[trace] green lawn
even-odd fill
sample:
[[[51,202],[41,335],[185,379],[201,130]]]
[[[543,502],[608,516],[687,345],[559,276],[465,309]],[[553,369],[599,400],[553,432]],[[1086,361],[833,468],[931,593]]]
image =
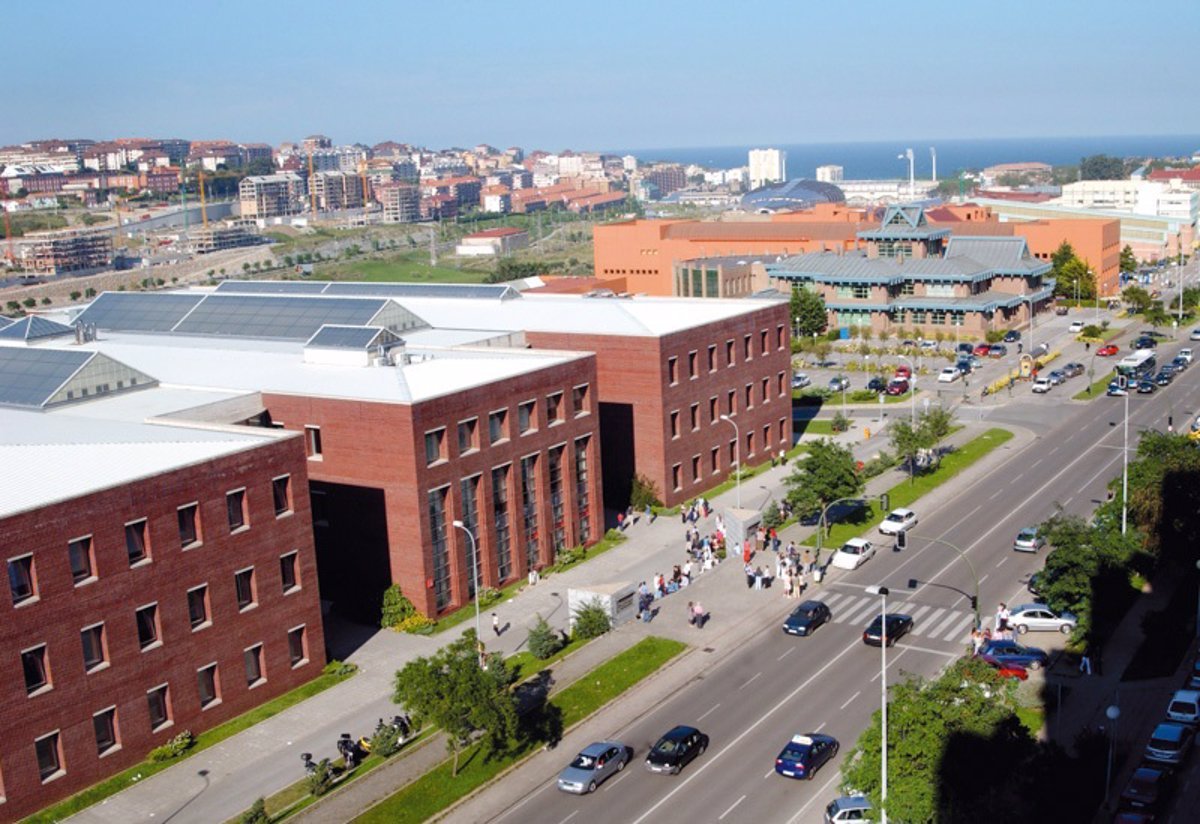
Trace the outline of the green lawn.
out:
[[[916,476],[911,483],[906,479],[888,489],[889,505],[892,509],[909,507],[919,498],[952,479],[974,463],[1012,438],[1012,432],[999,428],[992,428],[943,457],[938,468],[933,472]],[[869,507],[860,521],[835,523],[823,542],[822,547],[837,547],[850,538],[860,535],[868,524],[877,523],[884,515],[877,497],[864,498]],[[816,546],[816,534],[805,540],[805,545]]]
[[[1072,396],[1073,400],[1085,401],[1094,398],[1104,396],[1108,385],[1113,378],[1113,372],[1108,372],[1101,378],[1079,392]]]
[[[391,260],[367,260],[355,262],[341,262],[328,266],[317,265],[317,277],[324,278],[376,282],[412,281],[438,283],[483,283],[488,275],[487,271],[467,271],[444,266],[433,266],[410,257]]]
[[[543,741],[525,741],[504,754],[488,753],[480,746],[472,747],[461,755],[458,776],[452,776],[453,760],[449,759],[354,820],[358,822],[379,822],[389,824],[417,823],[428,820],[537,750]],[[596,668],[554,696],[550,702],[561,711],[564,730],[588,716],[657,670],[687,646],[674,640],[649,637]]]

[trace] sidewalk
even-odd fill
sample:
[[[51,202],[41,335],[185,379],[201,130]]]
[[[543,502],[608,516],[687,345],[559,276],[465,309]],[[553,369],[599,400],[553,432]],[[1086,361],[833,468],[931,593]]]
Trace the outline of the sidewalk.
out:
[[[241,814],[257,797],[270,795],[305,777],[299,753],[311,751],[316,759],[334,756],[334,742],[343,731],[357,736],[372,731],[378,719],[396,713],[390,699],[393,674],[409,660],[432,653],[475,625],[470,619],[443,633],[427,637],[377,631],[347,658],[361,668],[356,676],[74,816],[72,822],[106,824],[156,818],[178,824],[222,822]],[[566,591],[570,587],[617,581],[641,582],[658,573],[668,574],[681,557],[682,526],[678,517],[661,517],[647,525],[640,516],[625,530],[626,542],[566,572],[550,576],[482,613],[483,639],[489,650],[510,654],[524,647],[528,630],[538,613],[558,630],[567,627]],[[708,648],[731,631],[744,638],[762,623],[753,619],[762,610],[782,611],[788,606],[769,589],[757,605],[740,583],[742,563],[733,558],[699,577],[693,587],[655,603],[661,613],[650,625],[634,623],[586,646],[554,667],[554,678],[563,685],[648,634],[659,634],[693,643],[698,639],[682,618],[689,597],[698,596],[714,617],[703,638]],[[435,741],[356,782],[347,794],[360,811],[370,798],[388,794],[445,756],[444,745]],[[742,484],[742,505],[759,509],[784,495],[784,481],[795,465],[772,467]],[[857,459],[866,460],[888,446],[886,435],[875,431],[867,441],[860,426],[835,438],[853,449]],[[906,476],[892,470],[869,481],[864,495],[877,496]],[[949,444],[963,444],[987,427],[964,420],[965,427],[947,439]],[[734,488],[710,501],[717,512],[734,506],[738,492]],[[814,530],[794,524],[781,532],[781,540],[801,540]],[[1008,455],[1001,448],[971,469],[981,473]],[[944,486],[929,497],[928,508],[954,494]],[[492,612],[506,630],[497,638],[490,629]],[[1018,433],[1007,449],[1019,448],[1031,436]],[[703,533],[713,529],[712,517],[698,524]],[[677,661],[698,657],[684,653]]]

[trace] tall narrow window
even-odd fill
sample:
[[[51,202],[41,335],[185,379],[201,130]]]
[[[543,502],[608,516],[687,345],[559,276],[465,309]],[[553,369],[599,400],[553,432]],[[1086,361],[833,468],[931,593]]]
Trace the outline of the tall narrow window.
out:
[[[293,551],[280,557],[280,569],[282,589],[285,595],[297,590],[300,588],[297,569],[298,559],[298,552]]]
[[[562,421],[563,395],[560,391],[546,396],[546,411],[547,419],[549,426]]]
[[[498,410],[489,414],[489,443],[493,445],[508,438],[507,423],[507,410]]]
[[[220,701],[218,670],[218,665],[214,663],[197,670],[197,683],[200,706],[205,709]]]
[[[679,411],[671,411],[669,415],[670,438],[674,439],[680,437],[679,426]]]
[[[27,695],[32,695],[50,686],[50,679],[46,659],[46,645],[44,644],[22,652],[21,657],[24,674],[24,678]]]
[[[130,565],[135,565],[149,559],[150,555],[147,537],[147,523],[144,519],[125,524],[125,536],[127,553]]]
[[[290,664],[294,668],[302,665],[308,662],[306,632],[304,626],[300,626],[293,629],[289,630],[287,634]]]
[[[247,687],[253,687],[265,680],[262,664],[262,644],[258,644],[249,648],[244,651],[244,663]]]
[[[674,464],[672,467],[672,489],[678,491],[682,485],[682,479],[681,464]]]
[[[245,488],[228,492],[226,497],[228,522],[230,531],[234,532],[246,526],[247,522],[246,517]]]
[[[194,631],[210,625],[208,590],[207,585],[201,585],[188,590],[187,597],[190,627]]]
[[[714,344],[707,347],[707,361],[708,371],[711,372],[715,371],[717,367],[716,360],[716,352],[717,346]]]
[[[118,748],[116,713],[116,707],[111,707],[93,715],[93,725],[98,756],[103,756]]]
[[[551,510],[552,540],[552,545],[555,555],[566,548],[566,535],[564,518],[563,473],[563,463],[564,446],[557,446],[550,449],[548,453],[548,474]]]
[[[752,359],[752,335],[746,333],[743,338],[743,354],[744,360],[748,361]]]
[[[678,358],[673,356],[668,358],[668,384],[673,386],[678,383]]]
[[[156,730],[171,724],[171,713],[169,697],[169,686],[164,684],[147,691],[148,711],[152,730]]]
[[[252,567],[235,572],[235,591],[239,611],[243,611],[256,605],[256,597],[254,579],[254,569]]]
[[[573,388],[572,393],[572,402],[573,414],[577,416],[590,413],[589,396],[589,384],[581,384]]]
[[[462,509],[462,521],[464,526],[475,539],[473,543],[469,540],[462,542],[464,553],[470,553],[473,546],[474,550],[473,557],[468,554],[464,554],[464,567],[468,573],[468,596],[474,599],[476,590],[476,580],[481,573],[478,527],[478,494],[480,475],[460,479],[460,498]]]
[[[323,460],[321,429],[319,426],[311,425],[306,425],[305,428],[307,457],[312,460]]]
[[[94,564],[91,535],[72,540],[68,544],[68,552],[73,582],[77,586],[87,582],[94,578]]]
[[[11,595],[13,604],[18,605],[25,602],[30,601],[36,597],[36,585],[34,575],[33,555],[26,555],[11,559],[7,563]]]
[[[159,640],[159,633],[157,611],[157,604],[150,604],[136,610],[136,622],[140,649],[146,650],[157,644]]]
[[[449,554],[448,542],[446,538],[446,527],[445,506],[448,490],[445,486],[428,492],[427,501],[432,549],[433,571],[433,579],[436,607],[439,611],[449,606],[451,596]]]
[[[492,485],[492,514],[496,537],[496,552],[498,581],[504,581],[512,575],[510,523],[508,512],[508,483],[510,464],[492,469],[491,477]]]
[[[536,466],[537,456],[533,455],[520,459],[520,478],[525,545],[526,563],[531,570],[538,562],[539,527]]]
[[[57,776],[62,770],[61,750],[58,731],[39,738],[35,742],[35,748],[40,778],[43,783]]]
[[[198,505],[193,503],[179,508],[177,512],[177,519],[181,546],[185,549],[201,543],[198,519]]]
[[[274,511],[276,516],[279,517],[290,512],[292,508],[290,482],[290,475],[284,475],[272,480],[272,488]]]
[[[574,441],[575,479],[575,499],[578,513],[579,531],[578,539],[582,543],[586,543],[590,538],[590,499],[588,449],[591,438],[585,436]]]
[[[86,671],[91,672],[103,666],[107,661],[107,656],[104,635],[104,623],[99,623],[80,630],[83,659]]]
[[[731,339],[726,341],[726,347],[725,358],[727,367],[732,367],[734,360],[734,351],[735,345],[734,340]]]
[[[537,427],[535,401],[528,401],[518,404],[518,431],[522,435],[532,431],[536,431]]]
[[[700,424],[699,403],[693,403],[690,407],[690,427],[692,431],[699,429]]]
[[[467,420],[459,422],[457,428],[459,454],[465,454],[478,449],[477,418],[472,418]]]
[[[445,428],[440,428],[425,433],[425,456],[427,465],[431,465],[445,459]]]
[[[698,360],[698,355],[697,351],[690,351],[688,354],[688,359],[689,379],[697,378]]]
[[[766,355],[768,350],[768,330],[762,330],[760,333],[760,355]]]

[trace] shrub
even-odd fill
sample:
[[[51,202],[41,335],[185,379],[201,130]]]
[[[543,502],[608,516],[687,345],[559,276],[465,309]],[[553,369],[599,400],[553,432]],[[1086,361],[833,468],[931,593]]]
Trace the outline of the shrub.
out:
[[[76,301],[82,296],[82,293],[78,291],[71,291],[69,295],[71,301]]]
[[[831,420],[831,428],[834,433],[839,433],[846,432],[850,427],[851,422],[849,418],[840,411],[838,411]]]
[[[546,660],[556,653],[561,646],[560,637],[538,613],[534,625],[528,633],[527,644],[530,653],[539,660]]]
[[[384,724],[372,737],[370,741],[370,752],[385,758],[392,756],[401,748],[400,730],[391,724]]]
[[[1002,341],[1006,333],[1005,330],[988,330],[985,334],[985,340],[989,343],[998,343]]]
[[[309,794],[316,797],[324,795],[333,785],[333,769],[328,758],[320,760],[315,769],[308,777],[307,782]]]
[[[641,473],[635,475],[632,481],[630,500],[630,504],[638,511],[644,510],[646,506],[662,506],[661,500],[654,482]]]
[[[149,761],[162,762],[174,759],[181,756],[194,746],[196,740],[190,731],[185,730],[174,737],[164,744],[151,750],[148,756]]]
[[[259,797],[248,810],[243,813],[239,820],[241,824],[269,824],[270,818],[266,811],[264,798]]]
[[[327,663],[321,672],[326,675],[347,676],[356,672],[358,668],[356,664],[341,661],[334,659]]]
[[[480,609],[484,609],[500,601],[502,597],[502,592],[496,588],[490,587],[482,588],[478,593],[478,597]]]
[[[381,628],[394,628],[403,621],[416,613],[415,605],[405,596],[398,585],[394,584],[384,591],[381,615]]]
[[[415,613],[405,618],[392,627],[396,632],[419,633],[431,630],[435,623],[434,621],[419,613]]]
[[[586,640],[598,637],[611,630],[611,622],[608,614],[598,600],[594,600],[579,607],[574,614],[574,624],[573,633],[575,637]]]
[[[578,546],[571,548],[562,550],[557,554],[555,566],[560,569],[568,567],[586,559],[586,547]]]
[[[885,451],[881,451],[877,456],[865,462],[862,471],[864,477],[869,479],[882,474],[895,466],[897,461],[895,456]]]

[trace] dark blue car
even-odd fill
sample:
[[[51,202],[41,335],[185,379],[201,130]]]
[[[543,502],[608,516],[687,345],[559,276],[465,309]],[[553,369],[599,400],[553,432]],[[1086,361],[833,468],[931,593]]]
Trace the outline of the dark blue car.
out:
[[[1022,646],[1014,641],[1001,639],[994,639],[985,643],[980,652],[981,657],[991,658],[1005,665],[1014,665],[1032,670],[1036,670],[1048,664],[1048,655],[1045,651],[1038,648]]]
[[[836,755],[839,748],[839,742],[831,736],[813,733],[801,735],[794,735],[775,759],[775,771],[779,774],[790,778],[810,780],[820,767]]]

